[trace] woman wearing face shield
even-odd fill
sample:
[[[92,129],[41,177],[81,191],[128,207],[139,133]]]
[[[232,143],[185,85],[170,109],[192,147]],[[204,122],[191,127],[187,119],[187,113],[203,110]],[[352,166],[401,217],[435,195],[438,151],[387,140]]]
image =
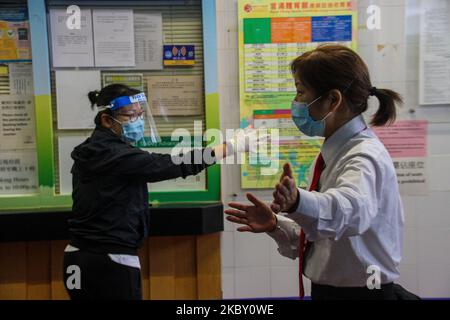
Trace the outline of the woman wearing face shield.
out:
[[[131,145],[143,140],[145,135],[152,143],[158,139],[157,135],[144,94],[121,84],[112,84],[99,91],[90,92],[88,96],[93,106],[102,108],[95,118],[95,129],[90,137],[74,149],[71,155],[75,163],[72,168],[73,182],[73,206],[72,215],[68,222],[71,236],[70,244],[65,248],[64,263],[64,282],[71,299],[141,299],[140,265],[137,250],[147,236],[149,227],[147,183],[195,175],[224,157],[231,154],[249,151],[251,139],[241,139],[234,138],[216,147],[193,151],[186,154],[183,159],[191,159],[191,162],[176,164],[172,161],[170,154],[149,153]],[[211,155],[212,161],[208,162],[201,157],[202,163],[195,164],[195,152]],[[77,286],[75,279],[70,278],[73,265],[80,269],[81,278]],[[241,138],[255,134],[255,131],[246,131]]]
[[[375,88],[371,82],[367,66],[355,52],[343,46],[335,45],[323,45],[298,57],[291,65],[297,93],[291,108],[293,121],[300,131],[309,136],[320,136],[326,138],[313,167],[309,189],[297,188],[291,167],[286,163],[282,176],[273,193],[273,203],[269,206],[250,194],[246,195],[253,205],[234,203],[229,204],[233,209],[226,210],[228,220],[243,225],[237,229],[244,232],[265,232],[277,242],[281,254],[292,259],[299,258],[299,273],[312,281],[311,299],[395,299],[397,286],[392,283],[399,277],[399,264],[401,259],[404,215],[393,162],[384,146],[366,123],[362,115],[368,108],[368,100],[371,95],[379,101],[379,106],[371,121],[371,126],[383,126],[394,121],[396,116],[396,104],[402,102],[400,96],[392,90]],[[299,288],[301,299],[304,295],[302,277],[299,277]]]

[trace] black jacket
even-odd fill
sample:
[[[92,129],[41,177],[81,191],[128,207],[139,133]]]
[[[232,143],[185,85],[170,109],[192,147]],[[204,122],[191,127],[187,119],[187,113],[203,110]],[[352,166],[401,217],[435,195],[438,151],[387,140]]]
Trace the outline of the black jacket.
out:
[[[170,154],[163,154],[151,153],[135,148],[108,129],[97,127],[91,137],[75,148],[71,154],[74,164],[72,168],[73,182],[73,204],[72,217],[68,220],[70,233],[72,238],[71,244],[81,249],[94,252],[109,253],[136,254],[138,248],[148,234],[149,223],[147,183],[194,175],[206,168],[208,164],[181,164],[177,165],[172,162]],[[194,150],[187,155],[194,159]]]

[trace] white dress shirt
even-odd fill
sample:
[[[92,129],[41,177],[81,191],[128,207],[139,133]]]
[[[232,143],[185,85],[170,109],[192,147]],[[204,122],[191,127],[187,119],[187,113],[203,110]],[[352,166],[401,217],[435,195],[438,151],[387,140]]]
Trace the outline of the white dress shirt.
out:
[[[324,142],[321,151],[325,164],[319,183],[320,192],[311,192],[299,188],[300,198],[297,210],[285,216],[277,215],[278,220],[277,229],[269,234],[278,244],[278,251],[284,256],[294,259],[298,256],[300,226],[305,231],[306,238],[313,243],[305,254],[303,272],[313,283],[341,287],[359,287],[366,286],[369,276],[373,274],[373,269],[367,269],[373,265],[379,268],[382,284],[392,282],[399,277],[399,265],[402,254],[404,217],[403,208],[398,188],[397,178],[393,163],[387,151],[371,129],[367,127],[362,116],[357,116],[340,128]]]

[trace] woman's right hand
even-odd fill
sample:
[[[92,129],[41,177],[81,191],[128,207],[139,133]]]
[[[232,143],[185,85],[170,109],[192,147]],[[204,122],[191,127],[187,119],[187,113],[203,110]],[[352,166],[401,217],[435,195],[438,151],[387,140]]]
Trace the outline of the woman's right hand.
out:
[[[276,215],[272,211],[268,205],[260,200],[250,193],[247,193],[247,199],[255,205],[246,205],[239,203],[229,203],[230,207],[235,208],[224,210],[227,215],[227,220],[239,224],[243,224],[236,230],[243,232],[251,232],[255,233],[268,232],[275,230],[277,223]]]

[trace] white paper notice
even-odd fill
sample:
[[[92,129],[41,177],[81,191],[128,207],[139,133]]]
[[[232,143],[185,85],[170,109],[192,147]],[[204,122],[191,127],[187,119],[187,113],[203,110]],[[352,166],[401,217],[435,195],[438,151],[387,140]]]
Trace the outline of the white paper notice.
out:
[[[94,62],[93,47],[92,18],[90,9],[85,9],[81,10],[81,20],[80,29],[69,29],[66,24],[70,14],[67,13],[65,9],[51,9],[50,12],[51,37],[52,41],[52,59],[54,67],[94,67]]]
[[[95,127],[94,120],[97,110],[92,110],[90,106],[91,104],[87,96],[89,91],[98,90],[101,86],[101,80],[100,71],[96,70],[84,70],[80,71],[72,70],[57,70],[55,73],[56,87],[56,97],[57,109],[58,129],[90,129]]]
[[[34,98],[32,95],[0,95],[0,150],[4,150],[27,149],[33,149],[36,147],[35,136],[35,121]]]
[[[134,35],[133,10],[115,10],[97,9],[93,11],[94,38],[95,60],[96,66],[101,67],[135,66]]]
[[[71,157],[71,153],[75,147],[83,142],[89,136],[61,136],[58,138],[59,168],[59,176],[60,190],[60,194],[70,194],[72,191],[72,180],[71,169],[73,165],[73,160]]]
[[[450,2],[447,0],[422,0],[420,14],[421,14],[420,31],[420,78],[419,82],[420,92],[420,104],[450,104],[450,53]]]
[[[396,171],[399,186],[399,190],[402,195],[424,195],[428,194],[427,158],[414,158],[394,158],[393,160]]]
[[[146,70],[159,70],[163,69],[163,50],[162,27],[162,15],[159,13],[151,13],[139,12],[134,11],[134,20],[135,54],[136,64],[135,69]]]
[[[203,80],[202,76],[196,75],[180,75],[176,76],[155,76],[147,77],[148,97],[153,115],[160,115],[164,116],[171,115],[179,116],[198,115],[203,113]]]
[[[7,152],[0,152],[0,195],[19,194],[29,194],[38,192],[38,185],[36,159],[36,150],[22,150]]]
[[[9,74],[10,94],[15,95],[33,95],[34,93],[33,80],[32,63],[10,63],[9,66]]]

